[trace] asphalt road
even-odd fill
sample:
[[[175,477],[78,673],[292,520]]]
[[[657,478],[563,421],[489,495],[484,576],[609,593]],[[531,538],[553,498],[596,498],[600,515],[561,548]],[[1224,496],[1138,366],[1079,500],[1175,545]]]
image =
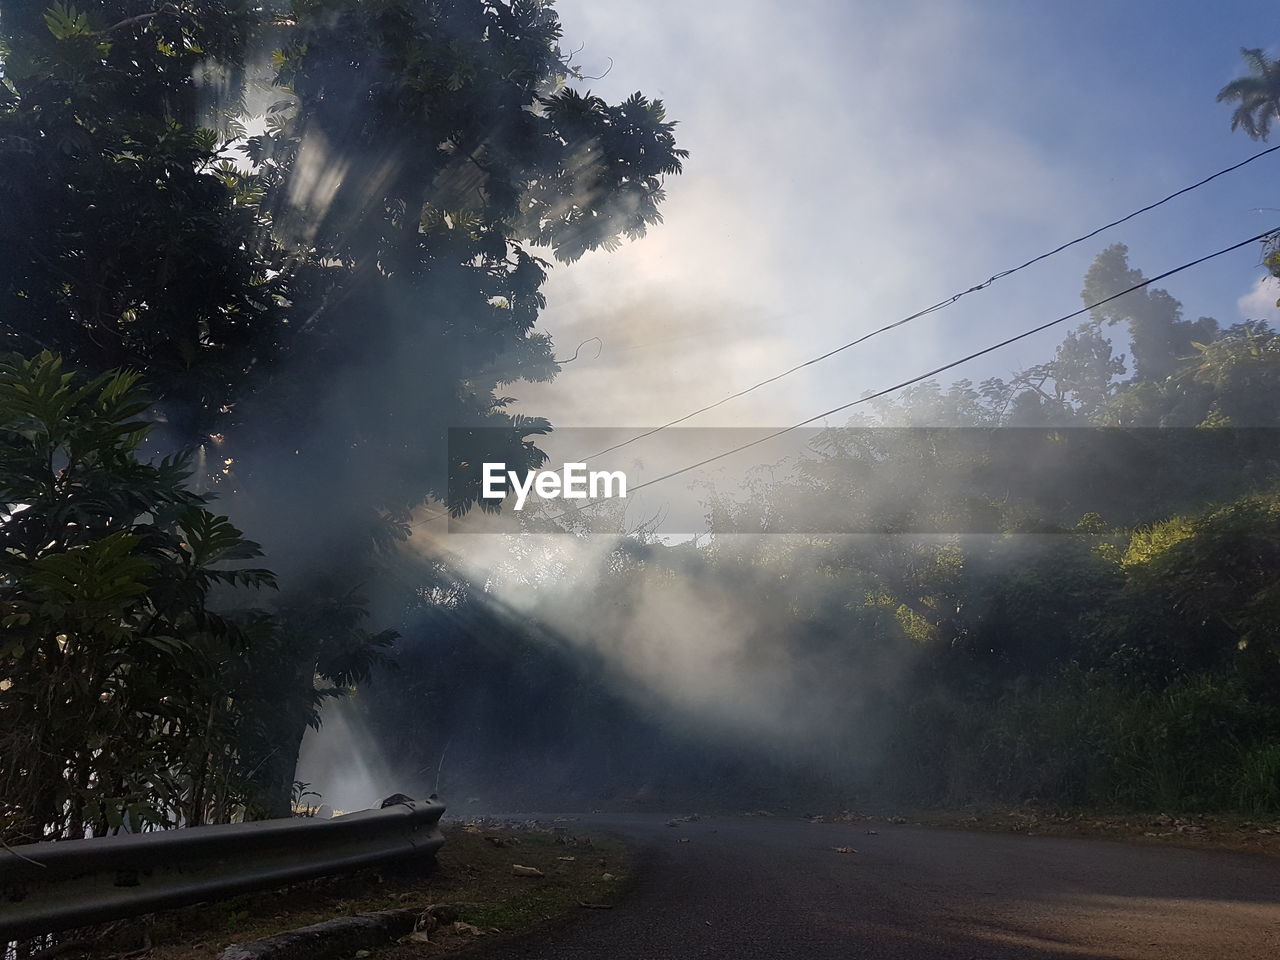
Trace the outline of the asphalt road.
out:
[[[819,824],[777,819],[708,819],[672,828],[659,816],[581,817],[566,826],[619,833],[638,843],[642,851],[636,885],[612,911],[584,911],[573,923],[484,950],[483,959],[658,960],[681,958],[812,960],[867,958],[1002,960],[1006,958],[1206,958],[1232,960],[1280,959],[1280,861],[1255,855],[1060,838],[975,833],[874,825],[879,835],[867,835],[868,824]],[[857,853],[836,853],[840,846],[854,847]]]

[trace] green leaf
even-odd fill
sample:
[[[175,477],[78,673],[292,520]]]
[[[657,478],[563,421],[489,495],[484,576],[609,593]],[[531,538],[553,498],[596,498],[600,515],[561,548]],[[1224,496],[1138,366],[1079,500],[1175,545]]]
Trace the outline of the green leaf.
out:
[[[58,40],[63,40],[79,36],[86,36],[91,33],[87,17],[84,13],[77,11],[74,6],[68,8],[59,3],[55,3],[53,7],[44,13],[44,20],[51,34]]]

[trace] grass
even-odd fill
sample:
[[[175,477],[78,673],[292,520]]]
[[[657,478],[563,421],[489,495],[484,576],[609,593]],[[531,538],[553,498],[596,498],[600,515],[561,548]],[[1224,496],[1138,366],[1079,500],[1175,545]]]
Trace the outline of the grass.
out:
[[[445,824],[446,841],[434,871],[403,865],[355,873],[166,912],[91,931],[79,931],[68,938],[96,940],[94,948],[78,955],[93,960],[215,960],[228,945],[262,938],[337,917],[393,909],[459,904],[459,919],[491,937],[509,937],[551,920],[564,919],[581,911],[581,904],[606,905],[620,894],[630,874],[631,861],[627,849],[614,839],[574,834],[572,823],[542,824],[457,823]],[[374,956],[389,959],[443,955],[474,942],[477,936],[448,926],[432,933],[430,942],[405,942],[374,950]],[[546,875],[540,879],[513,875],[513,864],[535,867]]]

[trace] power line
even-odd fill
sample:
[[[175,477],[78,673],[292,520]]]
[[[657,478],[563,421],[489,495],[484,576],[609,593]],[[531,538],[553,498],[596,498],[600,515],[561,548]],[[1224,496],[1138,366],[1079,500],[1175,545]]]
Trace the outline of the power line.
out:
[[[1264,150],[1132,212],[1034,257],[1014,267],[998,272],[987,279],[926,308],[881,327],[821,354],[684,415],[591,454],[586,459],[600,456],[679,424],[752,392],[860,344],[874,337],[951,306],[965,296],[983,290],[996,282],[1090,239],[1105,231],[1137,217],[1280,149],[1279,144]]]
[[[769,434],[629,488],[628,494],[678,476],[781,436],[845,410],[874,400],[929,378],[1079,316],[1130,293],[1248,245],[1275,236],[1280,230],[1279,226],[1144,280],[1110,296],[921,374],[775,431]],[[554,520],[607,501],[595,500],[548,518]]]
[[[860,344],[871,338],[948,307],[967,295],[985,289],[999,280],[1025,269],[1188,193],[1279,150],[1279,143],[1176,191],[1158,200],[1036,256],[1014,267],[998,272],[987,279],[926,308],[868,333],[712,403],[589,455],[584,460],[603,455],[693,418]],[[448,515],[449,510],[426,515],[409,525],[414,527]],[[1171,274],[1164,274],[1143,283],[1149,283]]]

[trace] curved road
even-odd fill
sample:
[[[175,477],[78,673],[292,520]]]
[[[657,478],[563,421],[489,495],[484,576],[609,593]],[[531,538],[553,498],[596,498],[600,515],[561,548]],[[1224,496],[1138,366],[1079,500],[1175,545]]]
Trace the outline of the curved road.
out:
[[[1126,844],[1108,841],[977,833],[863,824],[813,824],[793,820],[710,818],[672,828],[659,816],[600,816],[575,819],[568,827],[622,834],[642,847],[636,885],[612,911],[586,911],[572,924],[483,950],[485,960],[664,960],[668,958],[836,960],[893,958],[975,960],[1092,958],[1274,960],[1280,957],[1280,861],[1255,855]],[[854,847],[857,853],[835,853],[840,846]]]

